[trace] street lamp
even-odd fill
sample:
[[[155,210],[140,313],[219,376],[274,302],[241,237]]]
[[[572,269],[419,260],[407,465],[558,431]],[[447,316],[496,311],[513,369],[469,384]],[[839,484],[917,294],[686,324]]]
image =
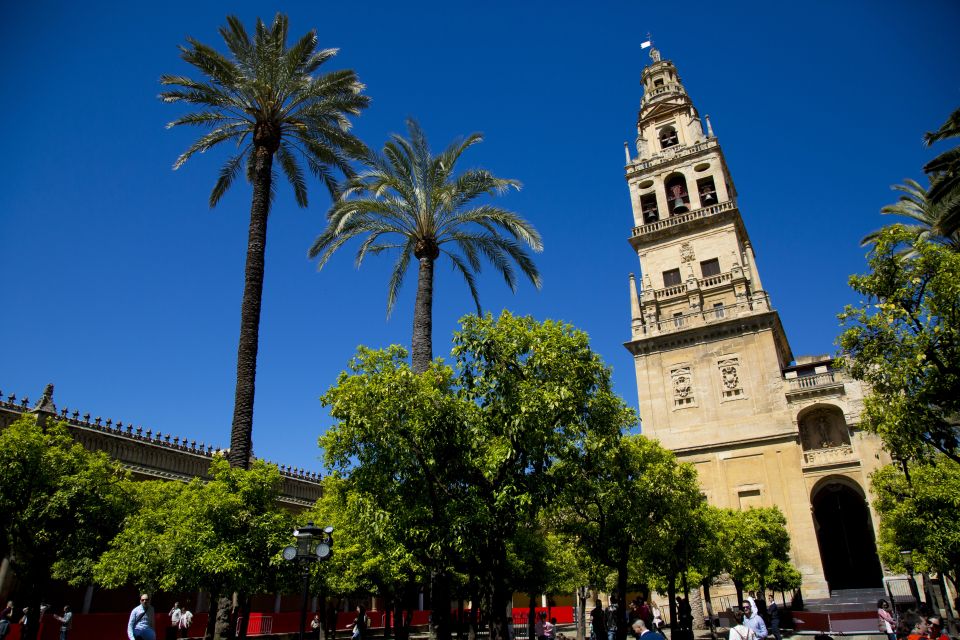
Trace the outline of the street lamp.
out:
[[[909,575],[909,582],[912,596],[915,601],[915,607],[919,608],[920,602],[919,590],[914,575],[914,565],[912,557],[912,550],[901,550],[900,553],[903,563]]]
[[[285,547],[283,551],[283,558],[288,561],[301,563],[303,567],[303,597],[299,633],[299,640],[305,640],[306,619],[309,595],[309,587],[310,567],[312,562],[329,559],[332,554],[333,541],[332,537],[333,527],[329,526],[324,528],[316,527],[312,521],[305,526],[294,530],[293,535],[296,540],[295,545]]]

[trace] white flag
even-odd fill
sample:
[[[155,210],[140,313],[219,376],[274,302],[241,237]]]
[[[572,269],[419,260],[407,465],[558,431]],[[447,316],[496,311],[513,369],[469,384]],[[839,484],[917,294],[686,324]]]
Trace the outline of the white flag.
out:
[[[651,46],[651,41],[646,41],[642,43],[641,44],[641,49],[643,49],[647,48]]]

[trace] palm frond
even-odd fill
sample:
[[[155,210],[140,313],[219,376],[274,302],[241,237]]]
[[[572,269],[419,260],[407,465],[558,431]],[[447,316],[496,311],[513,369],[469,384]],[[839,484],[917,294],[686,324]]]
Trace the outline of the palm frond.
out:
[[[308,204],[307,188],[302,170],[297,162],[295,157],[289,150],[285,144],[281,144],[276,153],[279,162],[283,172],[293,188],[296,200],[298,204],[301,208],[306,208]]]
[[[249,151],[249,145],[248,147],[228,160],[221,168],[219,177],[209,197],[209,205],[211,209],[215,207],[219,201],[235,180],[238,173],[243,164],[243,160]]]
[[[482,316],[483,314],[475,279],[470,267],[464,263],[462,258],[455,253],[445,250],[441,252],[449,257],[453,265],[455,270],[459,272],[463,277],[468,287],[476,307],[477,316]]]
[[[403,246],[396,262],[388,284],[387,305],[387,319],[391,316],[400,289],[414,251],[414,241],[409,239]]]

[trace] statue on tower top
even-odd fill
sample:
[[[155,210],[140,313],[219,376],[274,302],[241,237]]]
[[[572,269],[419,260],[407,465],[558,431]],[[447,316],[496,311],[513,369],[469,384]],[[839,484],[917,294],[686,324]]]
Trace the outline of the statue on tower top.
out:
[[[649,56],[654,63],[661,62],[661,55],[658,49],[653,46],[653,42],[651,37],[649,33],[647,35],[647,40],[641,43],[641,49],[650,48]]]

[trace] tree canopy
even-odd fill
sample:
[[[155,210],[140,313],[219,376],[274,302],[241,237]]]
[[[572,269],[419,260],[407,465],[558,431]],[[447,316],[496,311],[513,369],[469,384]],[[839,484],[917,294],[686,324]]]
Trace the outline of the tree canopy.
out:
[[[852,376],[869,384],[872,391],[865,400],[861,424],[867,430],[878,433],[893,456],[901,460],[925,458],[937,451],[959,463],[958,417],[960,413],[960,301],[960,254],[943,245],[924,241],[899,224],[880,232],[868,256],[870,273],[850,277],[850,286],[864,298],[857,306],[848,306],[839,317],[847,327],[838,340],[845,354],[844,360]],[[905,245],[911,248],[910,256],[899,250]]]

